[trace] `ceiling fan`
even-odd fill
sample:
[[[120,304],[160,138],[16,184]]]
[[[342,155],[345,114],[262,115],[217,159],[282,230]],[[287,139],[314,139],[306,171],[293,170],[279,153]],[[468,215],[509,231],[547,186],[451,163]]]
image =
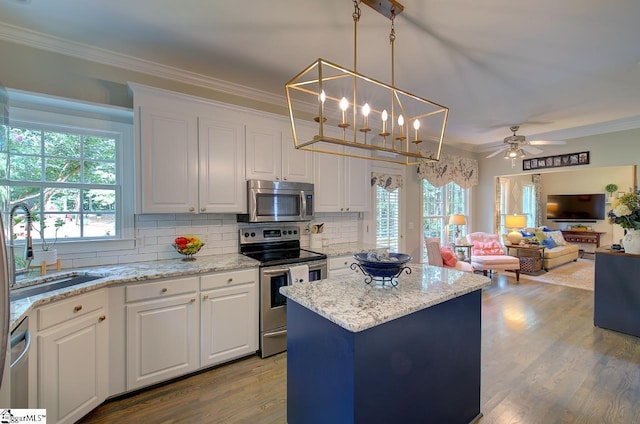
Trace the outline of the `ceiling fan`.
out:
[[[519,129],[518,125],[510,126],[510,129],[514,134],[503,139],[505,146],[501,147],[497,150],[487,156],[486,158],[490,158],[495,156],[504,151],[504,159],[510,159],[525,158],[525,151],[531,154],[538,154],[544,151],[532,146],[537,145],[559,145],[566,144],[565,141],[561,141],[537,140],[527,141],[524,136],[518,135],[516,133]]]

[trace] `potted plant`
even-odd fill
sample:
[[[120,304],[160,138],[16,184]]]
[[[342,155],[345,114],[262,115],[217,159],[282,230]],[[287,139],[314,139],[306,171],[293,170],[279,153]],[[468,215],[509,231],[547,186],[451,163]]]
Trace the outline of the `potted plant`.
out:
[[[605,186],[605,190],[608,194],[609,192],[609,197],[608,202],[611,203],[613,202],[614,198],[614,194],[618,189],[618,185],[612,183]]]
[[[59,229],[66,223],[62,218],[56,218],[54,221],[54,238],[52,242],[47,241],[44,235],[44,231],[47,226],[44,221],[40,227],[41,228],[32,227],[33,230],[40,234],[41,238],[41,245],[40,249],[34,249],[34,258],[31,265],[40,265],[44,262],[47,264],[54,264],[57,260],[57,250],[52,248],[57,243]]]

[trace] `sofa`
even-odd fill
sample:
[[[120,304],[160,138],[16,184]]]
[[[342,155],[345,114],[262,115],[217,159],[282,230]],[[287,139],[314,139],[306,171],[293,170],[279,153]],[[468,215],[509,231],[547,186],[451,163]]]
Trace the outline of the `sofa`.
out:
[[[561,231],[557,230],[550,230],[545,227],[539,227],[535,228],[526,228],[522,231],[523,237],[530,237],[534,234],[539,241],[545,244],[545,248],[542,260],[542,267],[546,272],[551,268],[577,260],[579,256],[579,246],[565,241]],[[548,238],[554,241],[548,243]]]

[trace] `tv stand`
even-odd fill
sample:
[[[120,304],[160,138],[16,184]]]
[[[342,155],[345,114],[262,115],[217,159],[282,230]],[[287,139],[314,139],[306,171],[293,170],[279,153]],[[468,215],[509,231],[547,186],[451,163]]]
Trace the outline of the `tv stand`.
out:
[[[600,242],[601,236],[606,232],[586,231],[561,230],[564,238],[567,242],[578,243],[595,244],[596,248],[600,247]]]

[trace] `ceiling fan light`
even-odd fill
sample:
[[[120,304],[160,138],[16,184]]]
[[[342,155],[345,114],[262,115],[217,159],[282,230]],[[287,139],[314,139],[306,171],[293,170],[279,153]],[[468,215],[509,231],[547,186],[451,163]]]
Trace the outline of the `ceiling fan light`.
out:
[[[526,156],[524,151],[522,150],[524,149],[519,149],[518,152],[519,157],[521,158],[525,158]]]

